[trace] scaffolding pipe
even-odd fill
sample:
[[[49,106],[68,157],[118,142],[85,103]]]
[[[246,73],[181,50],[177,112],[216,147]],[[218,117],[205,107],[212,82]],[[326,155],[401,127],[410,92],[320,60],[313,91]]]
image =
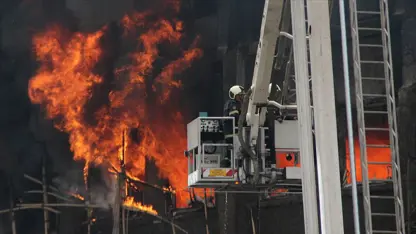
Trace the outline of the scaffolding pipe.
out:
[[[12,234],[17,234],[16,227],[15,211],[13,210],[14,204],[14,192],[13,194],[14,187],[10,181],[9,186],[9,196],[10,210],[10,214],[11,224]]]
[[[92,220],[92,215],[93,209],[89,208],[86,208],[87,216],[87,234],[91,234]],[[86,194],[85,203],[86,205],[90,204],[91,196],[89,186],[90,185],[88,175],[90,174],[88,173],[86,178],[85,179],[85,184]]]
[[[347,44],[345,10],[345,4],[344,0],[339,0],[340,23],[341,29],[342,48],[343,70],[345,90],[346,112],[347,123],[348,141],[349,152],[352,190],[353,209],[354,223],[354,228],[355,234],[360,234],[359,212],[358,207],[358,195],[357,191],[356,170],[355,158],[354,143],[353,134],[352,117],[352,113],[350,87],[350,81],[348,59],[348,53]]]
[[[122,186],[122,198],[123,202],[128,194],[126,194],[126,187],[125,189],[126,184],[125,173],[126,175],[125,168],[125,131],[123,131],[122,136],[121,154],[121,158],[120,162],[121,166],[122,179],[120,182],[120,183]],[[121,207],[122,217],[122,232],[123,234],[127,234],[126,223],[126,211],[124,207],[124,206]]]
[[[22,208],[20,207],[33,208],[42,209],[42,207],[52,212],[54,212],[52,208],[51,210],[51,207],[70,207],[89,208],[106,209],[110,208],[109,207],[105,205],[93,204],[81,204],[61,203],[49,203],[44,205],[43,203],[23,203],[21,204],[17,204],[16,206]],[[11,210],[9,209],[5,210],[7,211]],[[0,211],[0,215],[2,212],[3,211]]]
[[[60,214],[60,212],[51,208],[47,207],[42,208],[42,204],[37,204],[37,206],[25,206],[17,207],[10,209],[10,208],[2,210],[0,210],[0,215],[3,214],[11,212],[15,212],[23,210],[32,209],[44,209],[48,210],[57,214]]]
[[[64,200],[65,201],[70,202],[71,200],[64,197],[56,193],[51,192],[47,192],[47,193],[49,196],[53,196],[58,199]],[[41,194],[44,192],[40,190],[29,190],[31,191],[26,191],[23,193],[30,194]],[[50,186],[49,187],[50,189]]]
[[[205,222],[206,230],[206,234],[210,234],[209,230],[208,217],[207,202],[207,197],[206,188],[204,188],[204,210]]]
[[[46,154],[47,152],[45,148],[45,152],[43,156],[42,169],[42,181],[43,199],[43,208],[44,208],[45,205],[48,204],[48,199],[47,188],[48,190],[46,175],[46,166],[47,158]],[[47,209],[43,209],[43,211],[44,217],[44,234],[48,234],[49,232],[49,212]]]

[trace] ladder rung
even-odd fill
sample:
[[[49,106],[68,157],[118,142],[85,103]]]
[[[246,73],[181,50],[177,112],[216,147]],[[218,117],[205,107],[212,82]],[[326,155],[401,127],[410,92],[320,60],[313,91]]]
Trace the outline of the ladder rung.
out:
[[[394,217],[395,215],[396,214],[388,213],[372,213],[373,216],[387,216]]]
[[[385,111],[364,111],[365,114],[386,114],[389,112]]]
[[[397,234],[397,231],[387,231],[377,230],[373,230],[372,233],[375,234]]]
[[[362,94],[363,97],[386,97],[386,94]]]
[[[370,197],[370,198],[377,199],[395,199],[395,197],[393,196],[383,196],[377,195],[373,195],[371,196]]]
[[[368,47],[379,48],[383,48],[383,45],[375,44],[361,44],[358,46],[363,47]]]
[[[358,14],[380,14],[380,12],[376,11],[357,11]]]
[[[365,128],[366,131],[389,131],[389,128]]]
[[[358,27],[358,30],[369,31],[381,31],[381,28],[372,28],[362,27]]]
[[[383,64],[386,62],[382,61],[371,61],[361,60],[360,62],[363,64]]]
[[[291,74],[290,77],[295,78],[296,78],[295,74]],[[308,76],[309,79],[311,79],[311,76]],[[384,80],[384,79],[383,78],[383,80]]]
[[[386,164],[390,165],[393,163],[389,162],[373,162],[369,161],[368,163],[367,161],[367,164],[374,165],[386,165]]]
[[[385,81],[386,79],[385,78],[377,77],[362,77],[362,80],[372,80],[381,81]]]
[[[370,144],[365,145],[368,147],[366,148],[390,148],[390,145],[384,145]]]
[[[376,182],[374,183],[381,182],[392,182],[392,179],[378,179],[374,178],[376,179],[369,179],[369,182]]]

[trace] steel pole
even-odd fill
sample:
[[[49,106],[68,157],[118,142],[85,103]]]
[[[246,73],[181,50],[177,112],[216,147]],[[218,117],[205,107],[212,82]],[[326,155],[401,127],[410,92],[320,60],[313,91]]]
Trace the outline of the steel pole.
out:
[[[354,142],[353,136],[352,115],[351,99],[350,84],[349,67],[348,62],[348,51],[347,44],[345,10],[345,4],[344,0],[339,0],[340,23],[341,29],[342,48],[343,70],[345,90],[346,112],[347,123],[348,141],[350,164],[350,170],[351,176],[353,205],[354,225],[355,234],[360,234],[359,212],[358,207],[358,194],[357,190],[356,169],[355,159]]]

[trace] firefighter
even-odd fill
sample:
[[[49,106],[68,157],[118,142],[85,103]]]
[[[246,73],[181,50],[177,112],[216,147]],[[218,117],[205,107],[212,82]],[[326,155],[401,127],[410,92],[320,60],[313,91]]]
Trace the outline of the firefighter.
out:
[[[235,117],[235,126],[233,126],[231,121],[224,121],[223,126],[225,141],[228,144],[232,144],[234,135],[233,134],[233,128],[237,126],[241,110],[241,107],[244,96],[244,88],[238,85],[234,85],[229,90],[229,100],[225,103],[224,108],[224,116],[231,117]],[[229,150],[224,158],[221,162],[221,167],[231,167],[231,154]]]

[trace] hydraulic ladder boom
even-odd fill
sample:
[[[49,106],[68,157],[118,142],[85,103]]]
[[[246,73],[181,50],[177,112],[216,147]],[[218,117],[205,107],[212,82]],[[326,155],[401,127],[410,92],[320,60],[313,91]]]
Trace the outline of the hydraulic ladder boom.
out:
[[[266,0],[263,13],[263,18],[261,27],[260,38],[258,45],[257,53],[254,70],[251,89],[251,94],[248,106],[247,117],[246,115],[247,122],[251,129],[250,134],[250,139],[252,146],[256,143],[258,135],[258,128],[264,125],[265,119],[266,109],[268,102],[268,95],[269,97],[268,89],[271,78],[272,71],[277,39],[279,35],[279,23],[282,9],[283,9],[283,0]]]

